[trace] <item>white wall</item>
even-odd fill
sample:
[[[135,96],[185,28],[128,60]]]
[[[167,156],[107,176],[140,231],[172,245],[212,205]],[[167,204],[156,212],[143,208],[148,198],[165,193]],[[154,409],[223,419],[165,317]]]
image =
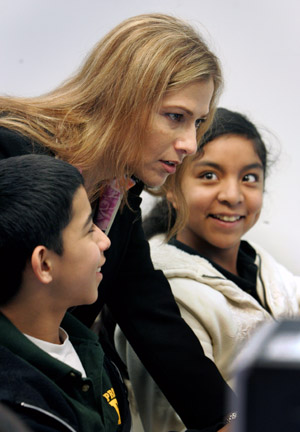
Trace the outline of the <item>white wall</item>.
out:
[[[268,181],[263,214],[256,227],[247,236],[264,246],[293,272],[300,274],[298,251],[300,232],[298,225],[300,206],[298,191],[300,183],[300,150],[298,132],[300,120],[300,87],[298,82],[300,74],[299,44],[300,38],[300,2],[296,0],[184,0],[152,0],[148,2],[135,0],[0,0],[0,94],[37,95],[53,88],[73,72],[96,41],[120,21],[130,16],[146,12],[164,12],[186,19],[199,28],[211,47],[220,58],[223,65],[226,86],[219,105],[245,112],[256,124],[264,127],[264,135],[277,154],[280,150],[280,159],[273,169]],[[144,210],[148,209],[150,201],[146,195]]]

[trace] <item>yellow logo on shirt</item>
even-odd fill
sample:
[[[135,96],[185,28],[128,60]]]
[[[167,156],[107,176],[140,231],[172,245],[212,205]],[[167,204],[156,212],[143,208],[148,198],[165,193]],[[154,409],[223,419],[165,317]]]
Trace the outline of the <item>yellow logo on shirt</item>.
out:
[[[121,424],[121,419],[119,410],[118,405],[118,403],[115,392],[113,388],[112,388],[105,393],[103,395],[109,404],[110,405],[116,410],[118,417],[118,424]]]

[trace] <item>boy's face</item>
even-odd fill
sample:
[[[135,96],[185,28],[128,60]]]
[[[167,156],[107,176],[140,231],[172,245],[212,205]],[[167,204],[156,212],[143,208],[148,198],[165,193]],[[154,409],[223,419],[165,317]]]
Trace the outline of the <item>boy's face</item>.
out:
[[[85,190],[82,185],[76,192],[73,199],[73,205],[72,218],[70,222],[63,232],[63,254],[60,256],[55,254],[53,258],[53,286],[55,290],[55,298],[59,301],[59,305],[67,308],[78,305],[85,304],[90,304],[96,301],[98,294],[98,286],[102,279],[101,268],[105,262],[104,251],[110,247],[110,240],[98,227],[93,224],[92,218],[91,207]]]

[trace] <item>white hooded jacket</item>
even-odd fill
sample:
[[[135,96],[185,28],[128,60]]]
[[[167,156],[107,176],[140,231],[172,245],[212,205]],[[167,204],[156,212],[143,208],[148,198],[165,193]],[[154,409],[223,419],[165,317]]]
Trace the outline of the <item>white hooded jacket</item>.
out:
[[[251,244],[257,254],[255,263],[258,267],[257,278],[257,292],[262,304],[249,294],[237,286],[233,281],[229,280],[205,259],[199,256],[190,254],[174,246],[164,243],[164,235],[157,235],[150,240],[152,261],[156,268],[163,270],[168,279],[182,316],[197,335],[207,357],[214,361],[226,381],[231,385],[237,357],[239,352],[254,330],[262,323],[268,320],[293,317],[299,315],[300,285],[300,278],[292,274],[261,247]],[[143,367],[118,329],[116,333],[116,345],[119,352],[129,369],[129,374],[137,402],[139,412],[146,432],[162,432],[170,430],[181,430],[175,427],[178,418],[163,396],[156,387],[153,381],[147,379]],[[180,340],[177,347],[180,349]],[[168,425],[164,424],[167,418]]]

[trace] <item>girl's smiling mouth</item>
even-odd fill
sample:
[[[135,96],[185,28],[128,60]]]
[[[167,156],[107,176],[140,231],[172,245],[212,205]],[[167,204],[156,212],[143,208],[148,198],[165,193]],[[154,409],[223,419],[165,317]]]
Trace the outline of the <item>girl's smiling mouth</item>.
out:
[[[245,217],[246,216],[238,215],[230,215],[214,214],[210,214],[209,216],[215,219],[222,220],[220,221],[227,222],[236,222]]]

